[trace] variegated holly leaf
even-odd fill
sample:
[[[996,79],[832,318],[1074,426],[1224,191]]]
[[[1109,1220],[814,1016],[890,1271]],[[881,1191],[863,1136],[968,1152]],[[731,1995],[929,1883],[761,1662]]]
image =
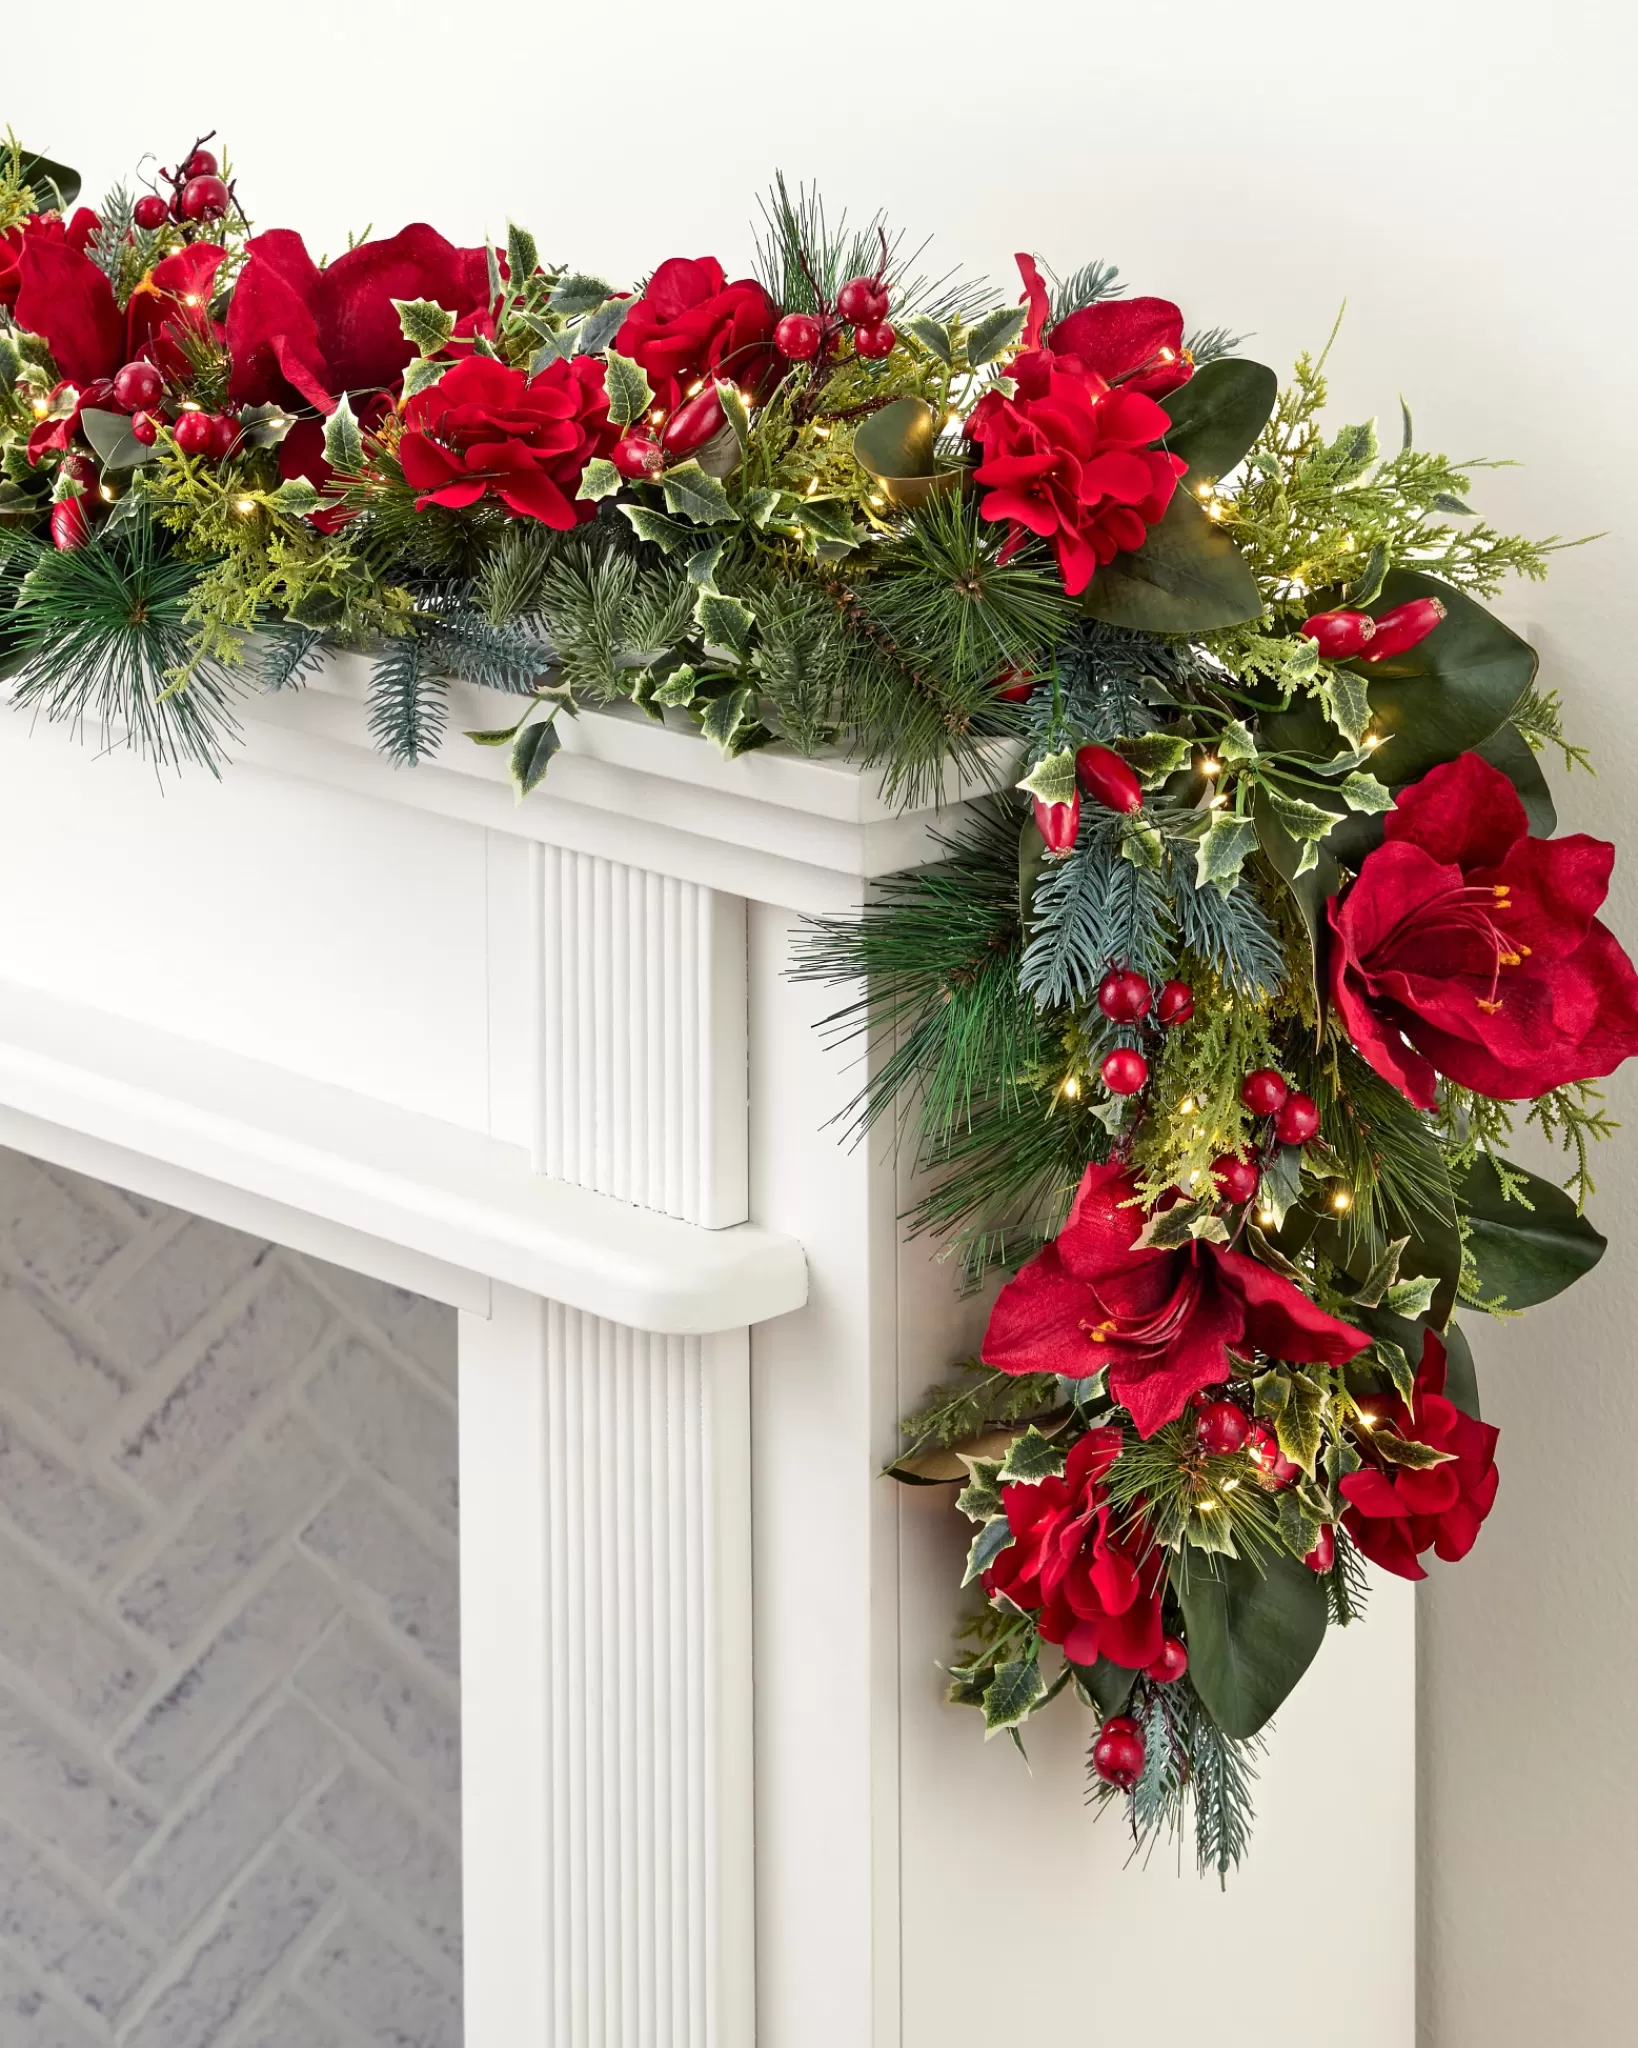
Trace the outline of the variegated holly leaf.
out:
[[[1064,1449],[1032,1424],[1018,1436],[1011,1446],[999,1469],[1000,1480],[1007,1483],[1036,1484],[1048,1477],[1062,1476],[1065,1466]]]
[[[1368,814],[1379,814],[1394,808],[1394,798],[1388,788],[1375,775],[1358,771],[1347,774],[1339,786],[1340,793],[1352,811]]]
[[[1387,1462],[1412,1470],[1426,1470],[1453,1460],[1456,1454],[1419,1441],[1405,1439],[1389,1429],[1379,1427],[1371,1430],[1370,1443],[1375,1453]]]
[[[1020,1659],[1000,1665],[985,1692],[983,1709],[986,1739],[1001,1731],[1015,1729],[1043,1698],[1047,1689],[1035,1659]]]
[[[623,501],[618,508],[640,538],[655,545],[668,554],[682,544],[696,545],[700,536],[695,529],[643,505]]]
[[[326,421],[323,436],[323,448],[325,460],[333,470],[343,474],[355,474],[361,469],[363,461],[362,435],[347,395],[343,393]]]
[[[448,344],[453,334],[456,315],[435,302],[423,299],[392,299],[404,338],[412,344],[419,356],[426,357],[436,355]]]
[[[963,1588],[977,1581],[983,1572],[1014,1540],[1006,1516],[998,1515],[980,1527],[970,1546],[962,1584]]]
[[[620,490],[623,479],[613,463],[605,458],[595,457],[587,462],[576,495],[577,499],[596,501],[613,495]]]
[[[1156,1212],[1149,1217],[1135,1242],[1134,1249],[1179,1249],[1199,1239],[1215,1242],[1227,1242],[1229,1234],[1223,1218],[1217,1214],[1209,1197],[1176,1202],[1171,1207]]]
[[[1199,845],[1196,861],[1196,882],[1198,887],[1214,886],[1225,896],[1231,894],[1238,881],[1245,860],[1257,843],[1256,827],[1252,821],[1220,810],[1213,817]]]
[[[1428,1313],[1439,1284],[1435,1277],[1419,1275],[1398,1281],[1387,1289],[1384,1299],[1387,1307],[1395,1313],[1412,1318]]]
[[[1161,733],[1149,733],[1118,739],[1113,744],[1114,751],[1132,767],[1145,787],[1153,787],[1181,768],[1192,752],[1192,742],[1187,738]]]
[[[1016,786],[1048,806],[1069,803],[1076,793],[1075,752],[1068,748],[1042,756]]]
[[[707,474],[696,461],[687,461],[665,472],[660,480],[668,511],[680,518],[706,525],[736,523],[740,518],[720,480]]]
[[[613,348],[604,350],[605,384],[611,423],[623,427],[629,426],[642,419],[654,401],[652,389],[642,367]]]
[[[1361,1306],[1374,1307],[1379,1305],[1397,1278],[1400,1258],[1409,1242],[1408,1236],[1392,1241],[1371,1268],[1353,1298]]]
[[[1255,740],[1249,728],[1241,720],[1229,720],[1216,744],[1216,752],[1220,760],[1227,765],[1236,765],[1256,759],[1258,751]]]
[[[1276,1438],[1284,1455],[1309,1475],[1313,1474],[1322,1436],[1322,1423],[1327,1397],[1323,1389],[1305,1374],[1294,1371],[1290,1376],[1289,1397],[1275,1421]]]

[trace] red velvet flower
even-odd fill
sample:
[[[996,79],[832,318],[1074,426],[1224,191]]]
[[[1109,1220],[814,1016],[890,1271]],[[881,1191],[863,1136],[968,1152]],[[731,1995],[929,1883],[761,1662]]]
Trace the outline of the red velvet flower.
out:
[[[1168,429],[1169,418],[1154,401],[1137,390],[1115,387],[1079,360],[1036,347],[1015,358],[1009,368],[1018,388],[1011,399],[993,390],[978,403],[966,428],[983,452],[974,480],[987,488],[980,509],[986,518],[1010,525],[1000,557],[1005,562],[1033,533],[1051,543],[1068,594],[1080,595],[1098,567],[1121,552],[1138,548],[1165,512],[1185,463],[1149,445]]]
[[[230,395],[235,403],[311,404],[327,415],[343,392],[395,391],[416,348],[404,338],[393,300],[428,299],[454,314],[464,330],[487,311],[487,258],[482,248],[458,249],[428,225],[412,224],[392,238],[362,243],[322,269],[314,264],[299,233],[275,229],[252,239],[229,311],[225,335],[232,360]]]
[[[84,253],[101,224],[94,210],[81,206],[67,221],[58,213],[36,214],[24,220],[19,226],[0,232],[0,308],[14,308],[21,281],[21,261],[24,248],[30,240],[62,243],[78,253]]]
[[[1165,1575],[1165,1556],[1150,1540],[1140,1521],[1115,1515],[1104,1480],[1121,1449],[1121,1430],[1109,1426],[1089,1431],[1068,1450],[1063,1477],[1049,1477],[1036,1484],[1008,1484],[1000,1494],[1014,1540],[982,1574],[986,1593],[1003,1593],[1021,1608],[1038,1613],[1038,1630],[1074,1663],[1089,1667],[1103,1656],[1128,1669],[1141,1669],[1160,1657],[1163,1640],[1160,1588]]]
[[[1437,767],[1401,794],[1387,821],[1385,843],[1366,858],[1349,892],[1330,901],[1332,996],[1348,1034],[1370,1064],[1424,1110],[1433,1107],[1438,1073],[1489,1097],[1524,1099],[1575,1081],[1604,1075],[1638,1051],[1638,975],[1618,942],[1594,914],[1606,896],[1614,848],[1581,834],[1546,840],[1529,837],[1525,811],[1510,780],[1471,752]]]
[[[1468,1555],[1493,1504],[1500,1480],[1493,1456],[1500,1431],[1460,1410],[1445,1396],[1446,1352],[1442,1340],[1430,1330],[1426,1335],[1410,1409],[1396,1395],[1372,1403],[1375,1423],[1399,1436],[1449,1453],[1447,1460],[1422,1470],[1378,1459],[1342,1479],[1339,1490],[1349,1505],[1342,1520],[1357,1548],[1382,1568],[1413,1581],[1426,1577],[1418,1556],[1432,1546],[1440,1558],[1453,1563]]]
[[[407,401],[398,452],[406,480],[421,494],[416,504],[466,508],[491,492],[513,512],[564,531],[594,515],[595,506],[574,496],[589,460],[609,454],[621,431],[609,423],[602,362],[589,358],[559,359],[534,379],[493,359],[476,356],[457,362],[436,384]]]
[[[1229,1359],[1258,1353],[1296,1363],[1342,1364],[1367,1346],[1369,1337],[1322,1312],[1299,1288],[1247,1255],[1199,1239],[1178,1250],[1136,1247],[1146,1218],[1133,1179],[1117,1164],[1088,1166],[1060,1236],[1019,1270],[996,1300],[982,1348],[984,1362],[1002,1371],[1087,1377],[1107,1366],[1110,1386],[1145,1438],[1181,1414],[1194,1392],[1230,1377]]]
[[[1048,328],[1049,298],[1034,259],[1022,252],[1015,258],[1025,282],[1025,302],[1030,309],[1024,337],[1027,348],[1045,347],[1055,358],[1073,358],[1108,384],[1160,399],[1191,379],[1195,364],[1183,346],[1183,316],[1176,304],[1157,297],[1111,298],[1080,309]]]
[[[614,345],[643,368],[662,408],[673,412],[697,380],[719,377],[754,393],[761,390],[778,364],[772,335],[780,313],[761,285],[750,278],[726,283],[723,268],[715,258],[686,259],[678,257],[661,263],[628,311]]]

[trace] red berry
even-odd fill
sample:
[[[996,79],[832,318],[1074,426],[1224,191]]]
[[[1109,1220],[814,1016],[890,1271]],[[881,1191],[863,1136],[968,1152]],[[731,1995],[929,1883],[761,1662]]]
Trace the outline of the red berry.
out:
[[[1301,1468],[1285,1456],[1278,1443],[1277,1437],[1262,1422],[1251,1423],[1246,1450],[1258,1469],[1258,1483],[1270,1491],[1282,1490],[1299,1475]]]
[[[889,308],[889,295],[880,278],[857,276],[844,283],[837,296],[837,312],[844,321],[862,327],[873,327],[884,321]]]
[[[629,478],[651,477],[660,473],[664,465],[664,457],[658,444],[646,434],[626,434],[615,444],[611,458],[616,469],[623,476]]]
[[[187,455],[203,455],[212,451],[215,435],[214,422],[211,416],[196,409],[181,414],[174,427],[174,436],[177,448]]]
[[[1206,1451],[1219,1455],[1233,1455],[1245,1446],[1250,1430],[1250,1423],[1244,1411],[1235,1403],[1224,1400],[1208,1402],[1198,1412],[1196,1424],[1196,1442]]]
[[[1145,1086],[1149,1074],[1148,1061],[1140,1054],[1127,1048],[1116,1048],[1104,1056],[1100,1069],[1103,1080],[1111,1093],[1124,1096],[1136,1094]]]
[[[1358,656],[1377,632],[1377,623],[1367,614],[1356,611],[1338,611],[1314,615],[1303,623],[1299,632],[1315,642],[1321,654],[1329,659],[1340,660]]]
[[[1067,855],[1074,847],[1078,832],[1080,809],[1079,796],[1077,792],[1064,804],[1047,804],[1037,797],[1033,801],[1035,821],[1050,855]]]
[[[857,355],[867,359],[883,359],[889,356],[896,342],[896,331],[890,323],[883,321],[872,325],[857,326],[854,333],[854,344]]]
[[[148,411],[137,411],[131,418],[130,429],[134,439],[141,445],[152,446],[157,437],[157,423]]]
[[[1092,1747],[1092,1767],[1099,1778],[1123,1790],[1135,1785],[1143,1770],[1146,1751],[1143,1735],[1135,1728],[1113,1728],[1113,1723],[1105,1723]]]
[[[78,495],[59,500],[51,509],[50,529],[54,547],[60,551],[68,551],[84,545],[90,539],[90,524],[84,499]]]
[[[221,218],[227,211],[230,203],[228,187],[217,175],[209,174],[189,178],[180,192],[179,206],[182,217],[190,221]]]
[[[1242,1205],[1252,1199],[1258,1188],[1260,1177],[1259,1170],[1255,1163],[1235,1155],[1225,1153],[1212,1162],[1211,1172],[1217,1188],[1225,1200],[1236,1205]]]
[[[1245,1076],[1240,1092],[1241,1101],[1248,1110],[1259,1116],[1275,1115],[1286,1100],[1289,1092],[1287,1082],[1273,1069],[1259,1069]]]
[[[1118,754],[1103,746],[1089,745],[1080,748],[1076,755],[1076,774],[1082,787],[1108,809],[1130,814],[1141,808],[1143,800],[1141,786],[1134,771]]]
[[[232,453],[238,444],[240,433],[240,422],[232,415],[216,415],[211,418],[212,432],[211,453],[215,459],[222,460]]]
[[[1130,1023],[1139,1021],[1149,1012],[1152,992],[1146,979],[1134,970],[1111,970],[1099,987],[1097,1000],[1104,1015],[1112,1021]]]
[[[149,231],[162,227],[170,218],[170,211],[166,201],[157,194],[146,194],[138,199],[133,208],[133,221],[138,228]]]
[[[1391,658],[1409,650],[1431,634],[1446,615],[1446,606],[1434,596],[1412,600],[1378,616],[1375,622],[1375,632],[1363,658],[1372,662]]]
[[[1320,1120],[1317,1108],[1312,1098],[1302,1093],[1291,1093],[1278,1110],[1275,1123],[1275,1136],[1283,1144],[1303,1144],[1315,1135],[1319,1128]]]
[[[1177,1026],[1188,1022],[1194,1014],[1194,999],[1190,985],[1178,980],[1169,979],[1163,983],[1157,1000],[1155,1013],[1158,1022],[1165,1027]]]
[[[1035,681],[1033,674],[1020,672],[1013,667],[1009,666],[1000,671],[993,683],[995,694],[999,700],[1009,702],[1025,702],[1032,695]]]
[[[1100,1729],[1101,1734],[1141,1734],[1141,1724],[1135,1717],[1120,1714],[1107,1717]]]
[[[214,154],[208,150],[201,148],[195,150],[182,167],[181,176],[185,180],[214,175],[220,170],[218,160]]]
[[[120,409],[132,413],[157,405],[163,393],[163,380],[157,368],[148,361],[132,361],[121,368],[113,379],[113,396]]]
[[[688,399],[673,412],[662,433],[663,446],[668,454],[686,455],[704,446],[724,424],[725,416],[715,388],[711,386]]]
[[[1322,1526],[1314,1547],[1303,1557],[1303,1563],[1317,1573],[1326,1573],[1332,1569],[1335,1557],[1335,1539],[1333,1527],[1329,1524]]]
[[[1168,1636],[1164,1638],[1161,1655],[1145,1669],[1145,1675],[1156,1683],[1169,1684],[1181,1678],[1188,1668],[1188,1657],[1185,1645],[1176,1637]]]
[[[785,315],[778,323],[774,332],[775,346],[789,359],[795,361],[809,361],[819,353],[823,339],[823,329],[819,320],[806,313],[797,312]]]

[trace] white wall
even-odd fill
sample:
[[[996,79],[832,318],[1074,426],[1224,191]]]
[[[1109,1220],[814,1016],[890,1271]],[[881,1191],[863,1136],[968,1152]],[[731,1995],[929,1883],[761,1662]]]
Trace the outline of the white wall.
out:
[[[1498,524],[1610,536],[1564,561],[1548,588],[1514,596],[1603,771],[1567,794],[1567,823],[1613,833],[1638,749],[1629,701],[1633,527],[1626,507],[1638,457],[1628,358],[1638,316],[1631,249],[1633,17],[1613,4],[1387,0],[1382,6],[1045,4],[1025,10],[839,3],[824,9],[384,5],[294,3],[213,18],[198,56],[104,0],[75,13],[71,56],[12,45],[3,117],[98,180],[151,147],[172,156],[200,129],[223,123],[253,214],[338,249],[348,228],[425,216],[461,236],[522,216],[548,252],[627,276],[678,250],[745,261],[752,196],[778,165],[866,212],[880,200],[950,259],[1009,275],[1011,250],[1031,245],[1063,267],[1100,253],[1201,322],[1241,326],[1273,364],[1322,339],[1343,296],[1350,312],[1333,360],[1340,409],[1392,418],[1403,390],[1426,443],[1520,458],[1475,494]],[[1626,1768],[1638,1592],[1630,1565],[1630,1461],[1638,1394],[1628,1357],[1636,1287],[1620,1254],[1572,1296],[1511,1329],[1477,1332],[1491,1415],[1502,1424],[1502,1497],[1475,1558],[1423,1596],[1425,2040],[1439,2048],[1502,2048],[1616,2028],[1638,1779]],[[1612,1145],[1599,1212],[1612,1229],[1638,1189],[1638,1137]],[[1315,1810],[1340,1902],[1348,1883],[1346,1777]],[[1618,876],[1613,921],[1638,942],[1638,843]],[[1617,1114],[1638,1105],[1625,1081],[1611,1091]]]

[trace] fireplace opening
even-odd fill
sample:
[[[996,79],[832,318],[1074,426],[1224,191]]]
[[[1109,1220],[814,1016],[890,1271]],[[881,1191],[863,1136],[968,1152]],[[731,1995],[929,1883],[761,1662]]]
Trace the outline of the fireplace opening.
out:
[[[461,2042],[456,1336],[453,1310],[8,1150],[0,1150],[0,2042],[15,2048],[452,2048]]]

